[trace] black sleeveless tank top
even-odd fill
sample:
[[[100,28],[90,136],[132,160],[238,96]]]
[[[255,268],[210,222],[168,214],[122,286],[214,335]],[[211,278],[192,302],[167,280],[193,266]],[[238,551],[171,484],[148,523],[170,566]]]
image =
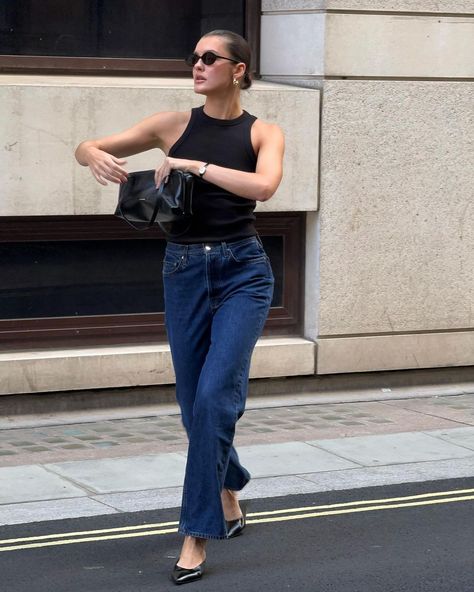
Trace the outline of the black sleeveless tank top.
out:
[[[170,149],[169,156],[201,161],[228,168],[249,172],[255,172],[257,159],[251,143],[251,127],[256,118],[245,111],[237,118],[230,120],[215,119],[205,114],[203,106],[192,109],[189,123],[183,134]],[[193,220],[189,230],[175,241],[187,244],[204,242],[237,240],[256,235],[254,213],[256,202],[236,195],[206,181],[205,174],[203,179],[195,177],[193,200]]]

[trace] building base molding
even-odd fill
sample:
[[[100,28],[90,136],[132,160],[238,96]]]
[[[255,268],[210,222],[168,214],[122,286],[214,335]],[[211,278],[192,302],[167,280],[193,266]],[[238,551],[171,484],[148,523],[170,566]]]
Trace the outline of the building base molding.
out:
[[[149,345],[117,346],[52,350],[9,352],[0,354],[0,395],[93,389],[104,388],[173,384],[175,380],[170,351],[168,343]],[[251,378],[267,378],[315,374],[315,343],[298,337],[287,338],[263,338],[258,341],[252,360],[251,371]]]
[[[458,332],[447,332],[395,335],[325,338],[318,339],[317,366],[316,374],[327,374],[425,368],[474,365],[474,331],[460,331]]]

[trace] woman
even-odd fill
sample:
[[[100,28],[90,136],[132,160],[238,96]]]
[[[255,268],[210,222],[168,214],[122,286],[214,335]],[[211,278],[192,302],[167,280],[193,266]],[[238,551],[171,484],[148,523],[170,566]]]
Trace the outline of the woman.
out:
[[[168,242],[163,266],[166,324],[176,376],[176,392],[189,442],[179,532],[185,535],[181,553],[172,573],[172,580],[179,585],[202,577],[207,539],[232,537],[241,533],[245,525],[237,494],[250,480],[249,472],[242,466],[232,445],[236,423],[244,411],[251,354],[265,322],[273,294],[273,277],[268,258],[256,233],[254,210],[257,201],[265,201],[273,195],[281,181],[284,140],[280,127],[259,120],[241,109],[240,90],[250,87],[250,52],[247,42],[235,33],[220,30],[210,32],[200,39],[187,62],[193,69],[194,91],[206,97],[204,106],[185,112],[159,112],[120,134],[81,143],[76,150],[77,162],[89,168],[99,183],[127,181],[124,156],[159,147],[167,156],[156,170],[155,181],[157,186],[176,168],[196,175],[191,229],[175,242]]]

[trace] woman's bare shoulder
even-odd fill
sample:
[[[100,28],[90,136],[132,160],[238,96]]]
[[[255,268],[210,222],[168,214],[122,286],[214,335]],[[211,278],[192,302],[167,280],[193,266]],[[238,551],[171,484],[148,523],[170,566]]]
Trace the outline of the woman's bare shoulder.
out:
[[[254,126],[256,126],[262,130],[280,130],[281,132],[281,128],[277,123],[273,123],[269,121],[264,121],[264,120],[257,117],[257,118],[254,123]]]
[[[265,121],[257,118],[251,128],[251,133],[252,143],[257,153],[261,147],[267,143],[273,143],[284,144],[284,135],[282,130],[279,125]]]
[[[147,122],[149,126],[157,131],[162,130],[170,130],[183,125],[187,125],[191,116],[191,111],[162,111],[154,114],[147,118]]]
[[[270,133],[275,134],[279,134],[283,135],[282,129],[278,124],[265,121],[261,119],[257,118],[254,123],[252,127],[259,133],[265,134]]]
[[[152,142],[154,147],[157,147],[167,152],[168,149],[185,130],[191,117],[191,111],[162,111],[151,115],[141,121],[130,130],[131,134]]]
[[[186,111],[163,111],[155,113],[152,117],[156,117],[161,119],[164,121],[172,123],[180,123],[190,118],[191,114],[191,109]]]

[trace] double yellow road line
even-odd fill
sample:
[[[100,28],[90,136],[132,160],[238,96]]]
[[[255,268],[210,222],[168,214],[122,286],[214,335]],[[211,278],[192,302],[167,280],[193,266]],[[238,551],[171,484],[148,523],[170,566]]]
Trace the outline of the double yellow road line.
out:
[[[331,504],[327,505],[310,506],[249,513],[247,517],[247,524],[256,524],[296,520],[346,514],[423,506],[435,505],[474,500],[474,489],[459,490],[431,493],[409,496]],[[177,532],[178,521],[84,531],[60,533],[40,536],[0,540],[0,552],[12,551],[102,541],[160,535],[164,535]]]

